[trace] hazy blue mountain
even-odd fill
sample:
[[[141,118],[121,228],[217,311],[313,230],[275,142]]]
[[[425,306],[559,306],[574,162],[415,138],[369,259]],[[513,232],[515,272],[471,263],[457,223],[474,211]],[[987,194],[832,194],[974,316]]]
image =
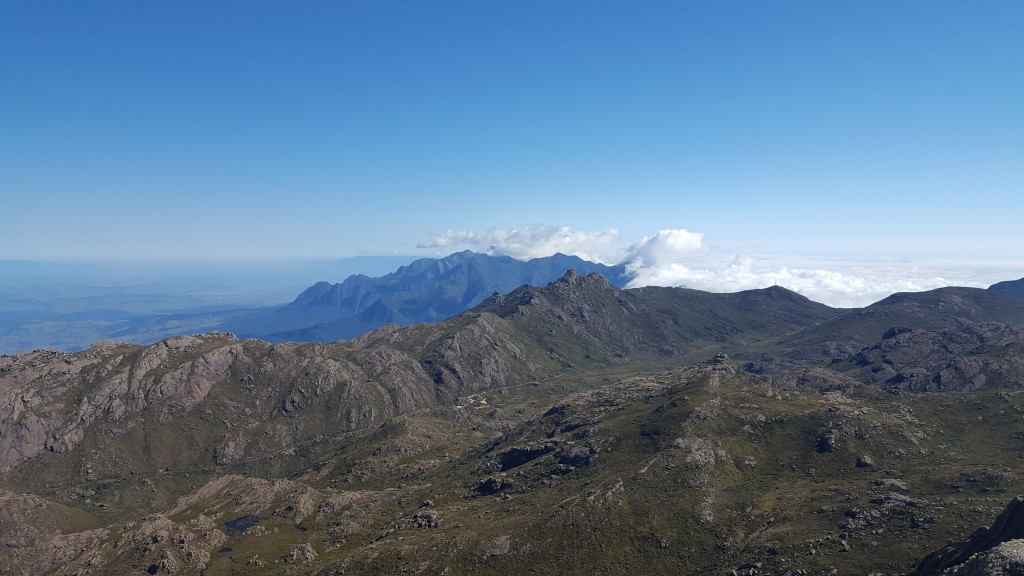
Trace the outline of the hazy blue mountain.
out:
[[[541,286],[556,280],[571,268],[580,274],[601,273],[612,285],[623,287],[629,280],[622,265],[612,266],[590,262],[577,257],[561,254],[524,261],[505,256],[491,256],[464,250],[441,259],[420,259],[379,278],[354,275],[339,283],[320,282],[303,291],[294,301],[273,311],[228,322],[218,328],[241,335],[272,340],[327,341],[352,338],[387,324],[405,326],[422,322],[438,322],[475,306],[494,293],[505,294],[523,285]]]
[[[1010,281],[1005,281],[994,284],[987,289],[989,290],[1009,294],[1020,297],[1024,297],[1024,278]]]
[[[0,260],[0,354],[14,354],[34,349],[81,350],[98,340],[105,339],[146,344],[174,335],[208,331],[234,318],[250,317],[261,311],[273,311],[320,278],[342,278],[358,272],[374,275],[386,274],[414,259],[406,256],[375,256],[325,260],[238,262],[48,262]]]

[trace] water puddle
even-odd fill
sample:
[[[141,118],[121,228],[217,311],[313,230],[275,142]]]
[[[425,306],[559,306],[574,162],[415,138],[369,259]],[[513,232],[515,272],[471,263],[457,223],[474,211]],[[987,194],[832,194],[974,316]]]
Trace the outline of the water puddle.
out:
[[[253,515],[247,515],[225,523],[225,526],[229,529],[238,532],[244,532],[249,528],[256,525],[265,518]]]

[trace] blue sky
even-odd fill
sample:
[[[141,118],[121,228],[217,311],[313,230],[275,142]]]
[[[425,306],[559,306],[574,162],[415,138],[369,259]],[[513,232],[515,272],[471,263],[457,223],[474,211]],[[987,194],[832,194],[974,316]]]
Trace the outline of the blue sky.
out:
[[[1024,3],[1017,1],[958,2],[682,1],[345,1],[261,2],[0,0],[0,259],[74,260],[307,259],[373,254],[439,255],[473,245],[431,245],[440,234],[547,227],[583,232],[617,231],[601,248],[612,253],[666,229],[700,233],[710,252],[841,257],[1023,260],[1022,193],[1024,185]]]

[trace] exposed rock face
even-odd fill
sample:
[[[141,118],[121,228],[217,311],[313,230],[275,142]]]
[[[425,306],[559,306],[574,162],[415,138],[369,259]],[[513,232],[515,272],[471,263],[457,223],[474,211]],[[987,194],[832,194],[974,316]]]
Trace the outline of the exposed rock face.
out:
[[[306,543],[292,547],[287,554],[281,557],[280,561],[284,563],[306,563],[314,561],[318,556],[318,555],[310,544]]]
[[[270,514],[286,518],[295,524],[299,524],[307,517],[317,512],[319,506],[328,497],[303,484],[281,479],[272,481],[238,476],[224,476],[208,483],[193,494],[180,498],[168,514],[173,515],[181,514],[187,510],[201,507],[207,514],[226,508],[245,510],[247,514],[257,516]]]
[[[503,477],[489,477],[480,481],[480,482],[476,488],[476,491],[483,495],[487,495],[496,494],[504,490],[507,490],[513,486],[512,481]]]
[[[683,451],[685,461],[701,469],[713,469],[716,463],[726,459],[727,455],[725,451],[711,439],[698,437],[690,437],[678,438],[672,444]]]
[[[214,518],[203,515],[184,523],[177,523],[166,517],[159,515],[148,517],[134,530],[128,532],[113,544],[112,548],[122,554],[132,556],[133,562],[147,566],[147,572],[152,574],[202,571],[210,560],[210,550],[220,546],[228,537],[218,527],[218,523]]]
[[[114,437],[103,444],[117,446],[142,427],[156,425],[168,439],[182,437],[182,428],[192,431],[183,438],[201,438],[204,445],[167,459],[168,453],[143,455],[142,469],[190,466],[232,464],[324,434],[361,429],[382,422],[387,418],[457,396],[464,392],[506,385],[514,378],[532,379],[536,364],[516,360],[521,354],[517,345],[506,338],[494,317],[482,317],[452,332],[422,329],[394,338],[393,330],[355,341],[332,344],[269,344],[254,340],[238,341],[233,335],[221,333],[174,337],[150,346],[105,343],[76,354],[36,351],[0,359],[0,472],[6,472],[48,453],[61,455],[73,452],[97,425],[105,427]],[[101,478],[105,473],[100,465],[95,474]],[[127,453],[138,452],[137,441]],[[316,418],[297,416],[318,413]],[[111,468],[121,464],[111,459]]]
[[[441,522],[441,518],[439,513],[435,511],[423,511],[415,514],[413,518],[418,528],[436,528],[440,526]]]
[[[988,576],[1018,574],[1024,573],[1024,502],[1018,497],[1013,499],[996,519],[991,527],[978,529],[968,540],[961,542],[953,542],[945,547],[930,554],[920,561],[916,569],[910,576],[953,576]]]
[[[941,576],[1019,576],[1024,575],[1024,540],[1013,540],[999,544],[991,549],[973,556],[961,565],[952,567],[941,572]]]
[[[584,446],[574,446],[559,456],[559,463],[567,466],[576,467],[581,467],[588,466],[596,456],[596,452],[593,448]]]
[[[71,450],[83,439],[89,426],[98,419],[117,423],[130,414],[148,412],[164,423],[169,422],[174,416],[194,409],[209,393],[215,383],[226,378],[230,367],[238,360],[245,361],[242,345],[230,334],[212,333],[201,337],[179,336],[145,348],[131,345],[102,345],[74,354],[37,351],[7,358],[0,370],[0,471],[9,469],[46,451],[61,454]]]
[[[847,373],[861,380],[892,390],[929,391],[969,391],[988,386],[1019,386],[1024,380],[1024,327],[995,322],[985,322],[942,331],[924,330],[903,330],[893,333],[873,346],[862,350],[850,359],[848,366],[856,366]]]
[[[22,495],[0,490],[0,548],[9,548],[33,546],[42,541],[48,534],[37,526],[37,522],[41,517],[51,513],[45,500],[32,495]]]
[[[875,463],[874,459],[869,455],[865,454],[858,457],[856,462],[856,466],[862,468],[874,467]]]
[[[499,462],[501,466],[502,470],[508,470],[522,465],[530,461],[540,457],[557,449],[562,442],[561,439],[553,438],[553,439],[531,443],[523,446],[511,448],[499,456]]]

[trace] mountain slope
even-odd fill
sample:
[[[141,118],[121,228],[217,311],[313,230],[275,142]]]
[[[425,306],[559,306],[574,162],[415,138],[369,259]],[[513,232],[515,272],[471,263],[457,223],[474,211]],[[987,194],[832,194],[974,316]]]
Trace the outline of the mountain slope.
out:
[[[841,362],[882,340],[890,330],[901,331],[909,329],[941,330],[982,322],[1024,323],[1024,300],[1010,295],[976,288],[948,287],[923,292],[894,294],[865,308],[848,310],[827,321],[785,335],[763,346],[754,346],[748,349],[746,357],[756,360],[761,354],[772,358],[760,363],[764,369],[771,369],[771,364],[827,364],[834,361]]]
[[[696,359],[710,350],[731,352],[750,342],[764,340],[835,317],[836,310],[779,287],[725,294],[677,288],[650,287],[619,291],[598,275],[583,276],[570,272],[546,288],[525,286],[507,295],[492,297],[475,310],[492,313],[505,319],[557,355],[579,362],[589,357],[604,362],[638,353]]]
[[[886,334],[882,341],[857,353],[845,362],[834,364],[833,369],[842,371],[860,381],[881,386],[891,391],[909,390],[925,392],[932,391],[967,391],[987,387],[1017,387],[1024,383],[1024,326],[993,322],[982,322],[943,330],[897,330]]]
[[[1009,294],[1020,297],[1024,297],[1024,278],[1011,281],[1005,281],[994,284],[987,289],[989,290]]]

